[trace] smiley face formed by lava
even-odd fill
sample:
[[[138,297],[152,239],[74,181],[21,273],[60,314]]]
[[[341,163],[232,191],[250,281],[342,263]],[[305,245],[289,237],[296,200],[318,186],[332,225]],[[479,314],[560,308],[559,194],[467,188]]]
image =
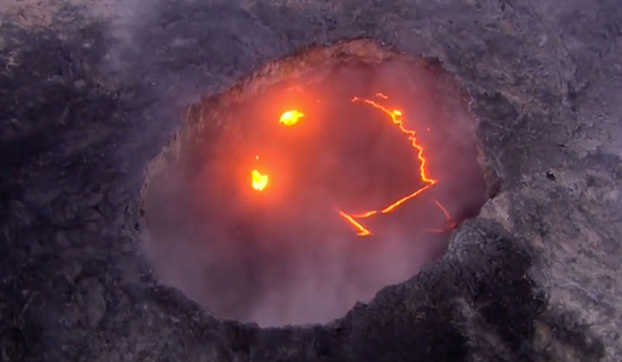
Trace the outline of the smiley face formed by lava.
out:
[[[438,181],[428,175],[426,167],[427,163],[424,153],[424,148],[416,141],[416,132],[407,128],[404,122],[404,113],[398,109],[392,109],[382,104],[389,98],[382,93],[376,93],[377,100],[359,97],[351,97],[351,104],[364,105],[367,113],[371,108],[376,115],[382,117],[382,127],[389,127],[396,138],[388,144],[401,143],[402,147],[406,145],[412,161],[408,170],[412,170],[413,163],[417,164],[415,185],[402,190],[398,196],[394,195],[387,200],[373,203],[375,207],[365,208],[362,203],[349,202],[339,196],[347,193],[351,186],[346,186],[333,193],[334,214],[349,224],[359,236],[369,236],[374,233],[366,224],[366,219],[376,218],[384,214],[389,214],[433,187]],[[308,192],[308,179],[321,178],[323,184],[336,184],[335,180],[352,168],[353,162],[343,161],[343,155],[349,153],[360,153],[360,147],[374,148],[359,140],[354,141],[356,146],[354,151],[338,151],[330,145],[347,143],[340,134],[358,133],[353,131],[340,132],[333,128],[315,134],[321,134],[321,141],[316,140],[312,142],[316,147],[303,147],[308,141],[290,133],[288,137],[295,139],[286,147],[276,142],[273,148],[303,149],[286,168],[298,170],[296,184],[300,186],[298,194]],[[316,120],[311,117],[324,118],[321,113],[315,112],[310,116],[304,109],[286,109],[281,111],[279,118],[272,121],[286,132],[293,132],[297,128]],[[250,187],[256,192],[267,192],[271,187],[272,179],[284,173],[271,174],[270,168],[263,165],[264,156],[255,155],[256,164],[248,171]],[[456,225],[440,202],[434,200],[435,205],[442,211],[449,226],[428,231],[443,232]],[[268,152],[268,158],[275,158],[284,151]],[[349,180],[361,180],[360,176],[344,177]],[[359,199],[369,196],[371,192],[362,192]],[[395,158],[391,155],[379,164],[388,164],[387,160]],[[389,185],[397,183],[395,178],[389,180]],[[372,161],[365,160],[357,165],[364,165]],[[372,139],[376,136],[371,129],[370,134]],[[386,142],[383,147],[388,147]],[[336,153],[342,156],[336,157]]]

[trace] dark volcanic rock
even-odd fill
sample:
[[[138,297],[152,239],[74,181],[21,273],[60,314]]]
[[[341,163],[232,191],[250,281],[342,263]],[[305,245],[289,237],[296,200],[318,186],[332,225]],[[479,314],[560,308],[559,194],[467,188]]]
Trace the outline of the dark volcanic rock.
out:
[[[173,1],[147,5],[130,2],[59,1],[52,3],[10,0],[0,5],[0,336],[2,361],[56,361],[243,360],[462,361],[617,360],[622,353],[621,324],[622,283],[619,277],[622,227],[621,201],[622,97],[622,6],[616,1],[402,1]],[[369,304],[357,304],[346,316],[327,325],[267,329],[220,320],[173,289],[158,285],[141,253],[138,199],[146,165],[167,144],[183,118],[183,107],[189,102],[225,89],[264,63],[306,46],[319,45],[356,37],[371,38],[404,53],[435,57],[465,85],[473,100],[491,198],[478,217],[465,223],[453,234],[448,254],[409,281],[382,289]]]

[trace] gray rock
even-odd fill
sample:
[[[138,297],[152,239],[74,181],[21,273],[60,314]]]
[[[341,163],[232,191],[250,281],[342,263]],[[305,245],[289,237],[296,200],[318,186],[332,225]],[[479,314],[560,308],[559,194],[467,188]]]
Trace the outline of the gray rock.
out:
[[[86,317],[86,322],[90,328],[97,328],[105,315],[107,308],[107,304],[105,298],[105,290],[102,284],[95,278],[89,278],[80,282],[76,289],[78,302],[79,305],[82,310],[82,315]]]
[[[301,1],[157,2],[148,6],[111,6],[108,1],[66,0],[48,4],[28,0],[0,7],[3,17],[0,27],[0,128],[4,130],[14,118],[25,124],[0,136],[0,221],[7,241],[0,249],[11,270],[0,285],[3,310],[0,337],[3,360],[63,361],[84,360],[121,361],[150,360],[357,361],[466,360],[537,361],[617,361],[622,353],[622,283],[620,269],[622,227],[621,192],[622,122],[622,4],[618,1],[506,1],[480,0],[430,1]],[[116,243],[120,230],[132,230],[140,219],[138,203],[146,164],[158,155],[181,125],[184,105],[232,86],[258,66],[313,44],[322,45],[361,36],[408,54],[435,57],[464,85],[472,98],[490,194],[496,196],[485,205],[480,216],[465,223],[454,233],[446,256],[406,282],[383,289],[369,304],[359,304],[334,324],[267,329],[220,320],[173,289],[159,286],[144,258],[138,233],[126,234],[136,243],[136,257],[126,257],[127,241]],[[58,236],[68,229],[86,233],[77,240]],[[113,204],[101,213],[89,210],[104,200]],[[104,183],[106,192],[94,195],[89,192]],[[115,209],[129,214],[118,220]]]

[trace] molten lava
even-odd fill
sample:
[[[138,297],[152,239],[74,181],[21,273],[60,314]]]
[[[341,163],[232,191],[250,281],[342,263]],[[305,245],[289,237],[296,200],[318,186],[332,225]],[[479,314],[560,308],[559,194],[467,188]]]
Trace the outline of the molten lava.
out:
[[[423,147],[417,143],[416,136],[416,132],[405,127],[402,111],[395,109],[391,110],[375,101],[358,97],[354,97],[351,102],[360,102],[371,106],[381,111],[390,117],[391,120],[407,138],[410,142],[411,146],[415,149],[420,164],[419,169],[419,175],[421,180],[425,185],[415,190],[411,193],[393,202],[384,208],[376,210],[370,210],[354,214],[349,214],[339,209],[339,214],[354,227],[358,231],[357,235],[362,236],[367,236],[372,235],[371,231],[361,224],[357,219],[365,219],[376,215],[389,213],[393,211],[401,205],[423,193],[438,182],[438,181],[428,176],[426,172],[426,160]],[[279,123],[288,126],[292,126],[298,123],[300,119],[304,117],[304,113],[294,109],[284,112],[279,119]],[[262,174],[257,170],[252,170],[252,185],[255,190],[262,191],[267,187],[269,180],[268,175]],[[456,225],[445,208],[441,205],[438,200],[433,201],[444,214],[449,224],[445,229],[429,229],[428,232],[434,232],[438,233],[453,229]],[[387,101],[389,97],[382,93],[376,93],[376,96]]]
[[[267,187],[269,180],[269,175],[260,173],[257,169],[256,169],[252,171],[251,176],[252,185],[253,189],[257,190],[258,191],[262,191]]]
[[[283,113],[280,118],[279,123],[284,125],[287,126],[292,126],[298,123],[300,119],[304,117],[305,115],[301,112],[297,110],[291,110]]]
[[[416,132],[411,130],[406,129],[403,123],[403,115],[401,111],[397,110],[390,110],[376,102],[371,100],[354,97],[351,102],[363,102],[372,106],[375,108],[380,110],[391,117],[392,122],[399,127],[400,131],[406,135],[414,148],[417,150],[418,158],[420,162],[420,176],[422,181],[431,185],[435,184],[438,180],[431,179],[426,174],[425,166],[427,162],[423,155],[423,147],[417,144],[415,136],[416,136]],[[377,93],[382,97],[389,98],[381,93]]]
[[[408,129],[404,126],[403,119],[403,113],[399,110],[391,110],[384,106],[372,100],[356,97],[351,100],[354,102],[362,102],[382,111],[390,117],[393,124],[397,125],[402,133],[407,136],[412,146],[417,152],[418,158],[420,162],[419,174],[421,179],[426,185],[403,197],[380,210],[372,210],[352,215],[346,213],[342,211],[339,212],[345,219],[359,230],[365,230],[367,236],[371,233],[366,229],[358,222],[354,219],[361,219],[370,217],[378,214],[379,212],[384,214],[392,211],[407,201],[416,197],[438,182],[438,181],[427,176],[426,171],[426,160],[423,154],[423,147],[416,142],[416,132]],[[450,222],[451,220],[444,207],[438,201],[434,201],[445,214]],[[379,98],[388,99],[388,96],[382,93],[375,93]],[[454,223],[451,227],[455,227]],[[438,232],[438,230],[433,231]]]
[[[343,217],[353,225],[357,228],[358,231],[357,235],[362,236],[367,236],[371,235],[371,232],[362,225],[356,221],[353,217],[347,214],[342,211],[339,211],[340,215]]]

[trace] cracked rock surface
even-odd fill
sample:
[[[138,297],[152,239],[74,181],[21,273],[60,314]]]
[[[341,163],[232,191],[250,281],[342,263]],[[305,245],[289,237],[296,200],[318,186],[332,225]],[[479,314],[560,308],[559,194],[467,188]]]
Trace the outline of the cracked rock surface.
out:
[[[0,3],[0,353],[2,361],[344,361],[617,361],[622,353],[622,279],[620,273],[622,222],[622,102],[622,6],[617,0],[581,1],[448,0],[422,1],[390,0],[167,1],[163,2],[69,0],[48,2],[7,0]],[[176,290],[158,283],[142,253],[139,199],[146,164],[158,154],[181,125],[185,105],[231,87],[266,62],[306,48],[359,37],[373,39],[396,51],[437,58],[465,87],[473,99],[471,110],[476,115],[490,197],[480,216],[464,223],[453,233],[447,255],[406,282],[384,288],[367,304],[359,303],[343,317],[329,324],[266,329],[216,318],[206,306],[197,305]]]

